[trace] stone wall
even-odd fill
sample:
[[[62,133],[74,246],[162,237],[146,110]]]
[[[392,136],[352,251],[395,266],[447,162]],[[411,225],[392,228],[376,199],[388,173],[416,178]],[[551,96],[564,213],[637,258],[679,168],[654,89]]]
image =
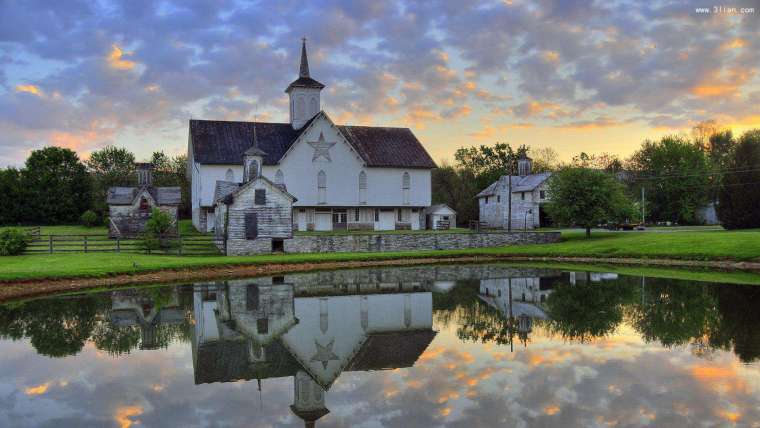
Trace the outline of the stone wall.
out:
[[[286,253],[343,252],[382,252],[428,250],[448,250],[470,248],[496,247],[510,245],[546,243],[558,242],[560,238],[560,232],[515,232],[511,233],[503,232],[473,233],[439,233],[377,234],[295,236],[284,241],[284,249]]]

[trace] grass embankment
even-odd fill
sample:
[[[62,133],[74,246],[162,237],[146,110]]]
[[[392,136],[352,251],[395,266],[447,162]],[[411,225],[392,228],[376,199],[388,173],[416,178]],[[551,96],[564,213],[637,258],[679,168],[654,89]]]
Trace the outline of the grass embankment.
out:
[[[701,261],[760,261],[760,230],[738,232],[730,231],[714,231],[679,233],[623,232],[598,232],[590,239],[584,239],[582,232],[563,232],[563,242],[552,244],[515,246],[493,248],[431,251],[372,253],[344,253],[288,254],[233,257],[217,256],[181,256],[102,253],[75,253],[40,255],[29,255],[0,258],[0,281],[12,281],[77,277],[96,277],[147,272],[165,269],[183,269],[219,266],[303,263],[319,263],[420,258],[434,258],[476,256],[520,256],[553,258],[576,257],[607,259],[623,258],[642,259],[671,259]]]

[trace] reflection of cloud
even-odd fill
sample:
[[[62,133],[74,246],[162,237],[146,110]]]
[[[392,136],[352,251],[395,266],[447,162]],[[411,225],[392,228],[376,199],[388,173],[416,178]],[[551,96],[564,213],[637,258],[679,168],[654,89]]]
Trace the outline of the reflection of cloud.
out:
[[[28,387],[24,390],[25,394],[30,396],[35,395],[40,395],[45,394],[48,390],[50,384],[49,382],[47,383],[41,384],[36,386]]]
[[[21,92],[30,93],[34,95],[41,96],[42,96],[42,92],[38,86],[31,84],[20,84],[15,87],[16,92]]]
[[[136,406],[124,406],[116,409],[114,416],[114,420],[118,423],[120,428],[130,428],[134,424],[138,424],[141,422],[138,420],[133,420],[129,418],[142,415],[143,411],[142,407]]]

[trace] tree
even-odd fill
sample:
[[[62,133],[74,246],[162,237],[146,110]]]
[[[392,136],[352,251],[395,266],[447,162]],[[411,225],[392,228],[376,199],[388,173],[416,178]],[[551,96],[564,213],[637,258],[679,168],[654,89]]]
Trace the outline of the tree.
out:
[[[645,187],[647,196],[646,201],[647,210],[653,221],[670,221],[683,224],[693,224],[697,222],[696,214],[698,209],[706,204],[708,200],[711,170],[705,152],[698,146],[681,137],[667,135],[658,142],[645,141],[642,146],[628,161],[636,183],[634,187],[636,195],[640,192],[641,186]]]
[[[171,157],[160,151],[152,153],[151,162],[153,165],[153,182],[155,186],[176,186],[181,188],[182,201],[179,210],[180,216],[189,216],[191,211],[190,206],[190,184],[187,173],[187,159],[186,155],[180,155]]]
[[[729,159],[727,166],[727,171],[723,176],[721,185],[718,195],[717,213],[724,227],[728,229],[739,229],[760,227],[760,129],[754,129],[743,134]]]
[[[469,221],[478,219],[478,211],[477,202],[474,197],[479,190],[476,186],[474,176],[471,171],[460,168],[456,168],[442,161],[439,168],[433,170],[431,175],[432,203],[435,204],[443,203],[449,206],[457,212],[457,220],[463,224],[467,224]]]
[[[135,157],[129,150],[112,146],[108,146],[104,148],[93,152],[85,163],[93,178],[93,202],[92,207],[101,217],[105,214],[108,208],[106,202],[106,193],[109,187],[116,186],[126,186],[133,185],[135,181]]]
[[[607,153],[603,153],[599,155],[589,154],[583,152],[579,155],[572,158],[572,165],[579,167],[597,169],[615,173],[623,170],[623,166],[622,162],[617,155]]]
[[[625,195],[623,186],[610,174],[596,169],[568,166],[557,172],[549,179],[548,188],[550,199],[546,206],[549,216],[557,223],[568,226],[576,225],[585,228],[587,237],[591,237],[591,228],[601,223],[612,221],[621,221],[634,215],[633,205]]]
[[[42,224],[75,223],[81,214],[91,206],[91,181],[85,167],[80,161],[76,153],[70,149],[55,147],[47,147],[40,150],[33,151],[26,163],[25,168],[22,172],[22,183],[25,190],[29,211],[24,220],[35,223]]]
[[[0,194],[3,200],[0,204],[0,225],[4,225],[17,224],[23,221],[24,215],[24,210],[23,203],[24,199],[23,189],[21,181],[21,174],[16,168],[8,168],[6,169],[0,169]]]
[[[528,150],[527,146],[521,146],[515,151],[509,144],[503,143],[497,143],[493,146],[488,146],[482,145],[478,147],[459,148],[455,154],[455,159],[458,166],[471,172],[474,176],[476,180],[476,187],[481,190],[497,180],[503,175],[510,174],[514,175],[517,171],[517,161],[522,154],[527,154]]]

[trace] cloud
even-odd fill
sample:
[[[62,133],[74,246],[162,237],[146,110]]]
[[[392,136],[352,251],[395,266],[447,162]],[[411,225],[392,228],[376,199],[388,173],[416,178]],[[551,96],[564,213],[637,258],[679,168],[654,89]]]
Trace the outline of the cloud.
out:
[[[131,52],[124,52],[120,47],[113,43],[111,50],[107,56],[107,61],[110,67],[117,70],[131,70],[135,67],[136,63],[133,61],[123,58],[126,56],[130,56],[134,54]]]

